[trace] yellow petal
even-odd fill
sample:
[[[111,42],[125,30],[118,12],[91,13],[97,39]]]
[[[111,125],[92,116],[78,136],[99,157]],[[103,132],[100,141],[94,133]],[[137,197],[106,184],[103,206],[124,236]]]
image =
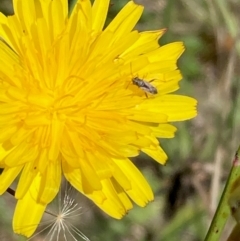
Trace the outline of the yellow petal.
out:
[[[94,169],[97,175],[100,179],[104,179],[109,178],[112,176],[111,159],[106,155],[104,155],[100,152],[96,150],[94,152],[90,151],[86,152],[86,156],[87,160],[91,163],[91,165]]]
[[[104,211],[109,215],[117,219],[119,219],[123,217],[132,206],[131,207],[131,203],[129,200],[124,194],[120,193],[118,194],[114,188],[114,187],[111,181],[107,179],[101,181],[102,186],[102,190],[93,191],[88,193],[85,193],[82,186],[83,184],[82,182],[81,171],[77,169],[73,169],[65,163],[63,163],[63,172],[66,178],[71,184],[74,187],[79,191],[85,195],[90,199]]]
[[[86,168],[82,169],[81,167],[81,183],[82,189],[84,193],[89,194],[93,192],[95,190],[100,190],[102,189],[102,185],[100,180],[95,171],[87,163]],[[92,175],[89,175],[90,174]]]
[[[148,202],[153,200],[153,193],[150,186],[149,185],[146,180],[141,173],[134,165],[129,159],[122,160],[120,159],[114,159],[115,164],[116,163],[129,179],[131,184],[131,189],[129,190],[125,190],[128,195],[130,196],[132,200],[140,206],[145,206]]]
[[[14,148],[12,148],[8,155],[3,160],[6,165],[11,167],[16,166],[16,164],[20,165],[27,161],[25,157],[27,154],[28,156],[29,147],[27,143],[24,142]],[[23,157],[23,161],[22,163],[22,159]]]
[[[139,19],[143,11],[143,7],[134,3],[133,1],[129,1],[124,7],[112,21],[105,30],[106,31],[116,32],[117,34],[117,38],[123,37],[123,36],[131,31]]]
[[[12,150],[12,149],[7,149],[2,145],[0,145],[0,163],[4,163],[4,161],[3,161],[6,156],[13,151]],[[17,147],[12,148],[14,149],[15,148]]]
[[[0,195],[2,195],[12,183],[14,180],[18,175],[22,169],[22,166],[15,166],[17,167],[8,168],[10,167],[5,167],[0,176],[0,184],[1,182],[0,189]]]
[[[166,163],[167,157],[166,153],[163,150],[160,146],[152,146],[152,148],[144,148],[140,149],[145,153],[151,157],[156,161],[159,162],[159,163],[164,165]]]
[[[45,204],[43,205],[48,204],[54,199],[58,192],[60,187],[61,181],[61,177],[62,173],[61,168],[61,164],[59,160],[55,161],[56,162],[49,161],[48,166],[46,169],[45,174],[44,172],[41,176],[41,179],[38,191],[38,196],[36,200],[40,203]]]
[[[102,203],[96,203],[99,207],[109,215],[117,219],[119,219],[123,217],[131,207],[130,207],[128,198],[126,202],[126,199],[120,194],[119,196],[118,193],[117,193],[113,184],[110,180],[109,180],[106,179],[102,181],[102,185],[103,187],[102,192],[105,194],[106,198]],[[88,197],[94,201],[95,201],[95,197],[99,194],[96,192],[97,193],[93,192],[95,193],[89,195]]]
[[[174,137],[174,133],[176,132],[177,128],[172,125],[168,124],[160,124],[156,127],[150,127],[153,132],[151,132],[155,135],[154,136],[161,138],[159,137],[164,138],[170,138]]]
[[[104,26],[107,15],[109,5],[110,1],[111,0],[95,0],[93,4],[92,11],[92,29],[98,32],[102,30]]]
[[[131,120],[139,121],[144,122],[161,123],[166,123],[168,119],[168,117],[164,112],[162,113],[157,113],[157,114],[153,112],[145,110],[141,110],[141,108],[139,105],[138,108],[133,110],[129,110],[127,114],[129,113],[129,115],[128,119]]]
[[[28,190],[32,183],[34,179],[37,175],[37,170],[33,168],[35,167],[34,162],[31,161],[24,165],[23,170],[20,177],[17,187],[16,191],[15,196],[17,199],[22,199]]]
[[[21,21],[22,27],[25,31],[29,31],[36,18],[36,14],[35,9],[34,0],[30,0],[26,2],[23,0],[14,0],[13,2],[13,6],[15,14],[19,19]]]
[[[59,120],[58,119],[55,112],[52,120],[51,129],[51,143],[48,154],[48,159],[51,161],[55,162],[58,157],[59,153],[60,146],[61,140],[60,140],[58,135],[62,136],[63,130],[64,132],[64,127],[65,123]]]
[[[124,190],[124,188],[113,178],[110,179],[119,198],[124,205],[124,206],[126,209],[127,212],[129,210],[132,209],[133,205],[131,201],[128,196]]]
[[[51,26],[52,24],[53,36],[55,37],[59,35],[62,31],[65,26],[64,26],[66,22],[67,15],[67,11],[66,1],[51,1],[49,7],[51,12],[50,16],[53,18],[50,20]],[[65,2],[64,6],[63,7],[63,3]]]
[[[148,31],[141,33],[139,39],[136,41],[126,50],[119,56],[119,58],[123,58],[125,59],[137,57],[142,54],[145,53],[147,53],[154,50],[159,48],[159,45],[157,41],[163,34],[165,31],[165,29],[161,29],[163,30],[152,31]]]
[[[15,210],[13,220],[13,228],[14,232],[23,235],[27,237],[30,237],[35,231],[41,219],[46,207],[47,206],[36,202],[35,198],[32,197],[36,196],[36,192],[35,187],[37,179],[36,177],[33,183],[26,194],[25,195],[23,199],[19,200],[18,201]]]
[[[87,29],[91,29],[92,25],[92,15],[91,4],[90,0],[78,0],[74,7],[74,8],[71,15],[73,15],[75,11],[79,13],[78,14],[80,18],[79,20],[84,22],[85,26],[86,24]],[[75,22],[74,24],[76,24]]]
[[[5,81],[6,81],[11,84],[13,84],[16,88],[16,86],[20,87],[21,85],[20,81],[16,76],[15,68],[13,68],[17,65],[19,65],[19,59],[15,52],[7,45],[2,41],[0,41],[0,57],[1,55],[0,61],[1,69],[1,73],[4,77]]]
[[[197,101],[194,99],[190,97],[185,96],[168,94],[169,95],[157,96],[156,98],[148,99],[144,102],[139,105],[139,109],[148,116],[149,115],[160,115],[163,115],[159,113],[164,113],[167,117],[167,121],[171,122],[172,121],[180,121],[188,119],[195,117],[197,113],[196,108]],[[148,122],[154,122],[149,120]]]
[[[167,44],[163,46],[162,46],[156,50],[153,51],[148,54],[147,55],[149,59],[150,62],[154,62],[172,60],[176,61],[181,55],[184,51],[184,46],[182,42],[174,42],[172,43]]]
[[[121,166],[118,166],[118,165],[114,160],[113,158],[113,165],[112,163],[113,169],[113,176],[114,178],[117,182],[125,191],[128,190],[132,189],[131,183],[131,179],[130,181],[128,174],[127,176],[126,174],[121,168]],[[125,162],[125,159],[122,159],[122,162]]]

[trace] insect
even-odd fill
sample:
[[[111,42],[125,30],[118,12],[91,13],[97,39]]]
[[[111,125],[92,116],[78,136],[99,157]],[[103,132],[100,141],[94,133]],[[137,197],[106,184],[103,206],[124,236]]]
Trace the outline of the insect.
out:
[[[146,80],[141,79],[138,77],[134,77],[132,80],[133,84],[137,86],[144,91],[148,93],[155,94],[159,93],[158,92],[156,88],[152,85],[149,83],[153,81],[152,79],[150,82],[144,81]]]

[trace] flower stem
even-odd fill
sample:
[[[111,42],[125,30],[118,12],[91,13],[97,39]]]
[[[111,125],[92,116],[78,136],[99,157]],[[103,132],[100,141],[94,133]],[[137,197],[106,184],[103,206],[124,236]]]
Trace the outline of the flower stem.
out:
[[[232,185],[237,178],[240,177],[240,165],[239,161],[240,157],[240,145],[238,149],[239,150],[237,150],[229,176],[221,197],[218,207],[216,211],[213,219],[207,234],[205,238],[205,241],[219,241],[220,239],[221,234],[224,228],[226,222],[230,214],[230,210],[228,204],[228,199],[229,195]]]

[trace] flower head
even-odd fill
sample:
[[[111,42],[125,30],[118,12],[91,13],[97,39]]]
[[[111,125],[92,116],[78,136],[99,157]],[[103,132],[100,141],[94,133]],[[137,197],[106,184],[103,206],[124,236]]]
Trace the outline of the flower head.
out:
[[[69,17],[67,0],[13,0],[15,15],[8,17],[0,15],[0,90],[0,166],[4,169],[0,177],[0,193],[4,193],[14,180],[19,176],[15,196],[18,200],[13,221],[14,232],[29,236],[35,231],[36,226],[30,226],[39,222],[46,207],[53,199],[59,191],[62,175],[70,182],[72,186],[85,195],[109,215],[119,219],[132,207],[131,199],[140,206],[144,206],[153,199],[153,194],[147,182],[129,158],[139,155],[140,150],[162,164],[166,162],[167,156],[159,145],[157,138],[172,138],[176,129],[169,122],[186,120],[196,116],[196,101],[189,97],[169,94],[177,89],[181,75],[175,64],[185,48],[180,41],[159,47],[158,40],[166,30],[143,32],[133,30],[144,8],[130,1],[105,29],[104,26],[110,0],[96,0],[92,6],[90,0],[78,0]],[[137,78],[140,82],[134,85],[133,78]],[[148,91],[149,85],[157,91]],[[28,226],[32,229],[23,229]],[[28,211],[30,205],[32,212]]]

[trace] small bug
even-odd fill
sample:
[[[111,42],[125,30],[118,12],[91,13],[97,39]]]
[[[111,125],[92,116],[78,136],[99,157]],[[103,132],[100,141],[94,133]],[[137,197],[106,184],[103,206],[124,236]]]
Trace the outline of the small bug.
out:
[[[137,77],[134,77],[132,80],[133,84],[137,86],[144,91],[148,93],[155,94],[159,93],[158,92],[156,88],[148,82],[144,80]],[[153,81],[152,79],[150,82]]]

